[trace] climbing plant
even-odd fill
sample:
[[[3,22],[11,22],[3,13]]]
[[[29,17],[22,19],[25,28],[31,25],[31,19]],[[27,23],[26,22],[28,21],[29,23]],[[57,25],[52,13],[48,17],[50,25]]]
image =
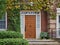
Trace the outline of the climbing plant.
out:
[[[23,3],[21,3],[21,5],[23,8],[20,9],[32,9],[32,10],[34,9],[34,10],[41,10],[41,9],[44,9],[46,11],[46,10],[49,10],[52,4],[52,1],[51,0],[28,0],[28,1],[23,1]],[[31,6],[32,3],[32,6]],[[31,3],[31,2],[33,2]],[[25,8],[24,8],[25,7]]]
[[[0,16],[4,14],[6,12],[7,12],[8,20],[8,28],[9,30],[20,31],[20,10],[36,10],[40,11],[41,10],[45,11],[51,15],[53,15],[54,14],[55,16],[55,12],[53,10],[52,12],[51,6],[54,4],[52,3],[56,0],[0,0]],[[53,12],[54,12],[54,13],[53,13]]]
[[[8,30],[11,30],[20,32],[20,4],[19,0],[8,0],[7,3],[7,7],[8,19]]]
[[[38,11],[42,10],[46,12],[50,15],[52,16],[50,17],[54,19],[56,16],[56,14],[55,16],[56,12],[52,10],[54,9],[51,9],[55,7],[52,7],[54,3],[56,0],[27,0],[29,1],[25,0],[27,1],[21,1],[25,3],[21,3],[21,9],[24,10],[28,9],[29,10],[38,10]]]
[[[12,30],[20,32],[20,1],[18,0],[0,0],[0,17],[7,12],[7,17],[8,21],[7,19],[8,23],[8,27],[7,25],[8,30]]]
[[[0,19],[1,17],[6,11],[6,10],[7,4],[6,6],[7,1],[5,0],[0,0]]]
[[[57,5],[58,8],[60,8],[60,0]]]

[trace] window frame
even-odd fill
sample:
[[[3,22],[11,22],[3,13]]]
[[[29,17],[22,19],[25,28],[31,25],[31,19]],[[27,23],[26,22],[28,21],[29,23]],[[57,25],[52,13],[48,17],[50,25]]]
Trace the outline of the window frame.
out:
[[[57,14],[56,19],[56,38],[60,38],[59,31],[60,27],[59,29],[59,20],[60,12],[60,8],[57,8],[57,12],[56,16]]]
[[[5,29],[1,28],[3,29],[0,29],[0,30],[4,31],[2,30],[7,30],[7,12],[5,12]]]

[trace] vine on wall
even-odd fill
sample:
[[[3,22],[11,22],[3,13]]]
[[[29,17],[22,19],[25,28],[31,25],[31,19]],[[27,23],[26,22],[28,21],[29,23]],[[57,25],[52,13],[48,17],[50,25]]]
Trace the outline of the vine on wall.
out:
[[[27,2],[25,1],[24,3],[20,4],[22,2],[19,2],[23,0],[0,0],[0,17],[3,13],[7,12],[8,13],[7,17],[8,15],[8,28],[9,30],[20,31],[20,9],[23,10],[31,9],[29,10],[33,9],[34,10],[42,10],[43,8],[43,10],[48,12],[52,17],[55,17],[55,13],[52,13],[55,11],[51,11],[51,5],[53,5],[53,1],[55,0],[50,1],[52,0],[38,0],[34,1],[36,0],[27,1]],[[28,2],[34,2],[32,3],[33,5],[33,6],[29,4],[32,4]],[[54,14],[54,15],[53,16],[53,14]]]
[[[20,31],[20,0],[0,0],[0,19],[2,15],[6,13],[4,12],[7,12],[7,16],[8,22],[7,20],[8,25],[7,23],[8,27],[7,25],[9,31],[10,30],[21,32]]]
[[[7,6],[8,19],[8,30],[11,30],[20,32],[20,8],[19,1],[13,0],[9,0],[11,1],[8,0],[8,5],[7,4],[8,8]]]
[[[45,11],[46,12],[49,13],[50,16],[51,16],[52,19],[55,19],[56,18],[56,12],[55,11],[54,12],[52,8],[55,8],[55,7],[52,7],[54,5],[55,0],[31,0],[31,1],[27,1],[28,3],[25,2],[25,3],[21,3],[21,8],[22,10],[37,10],[37,11],[40,11],[41,10]],[[31,7],[31,2],[33,2]],[[24,2],[24,1],[23,1]]]
[[[5,0],[0,0],[0,19],[1,17],[1,16],[5,14],[7,5],[6,3],[8,2]]]

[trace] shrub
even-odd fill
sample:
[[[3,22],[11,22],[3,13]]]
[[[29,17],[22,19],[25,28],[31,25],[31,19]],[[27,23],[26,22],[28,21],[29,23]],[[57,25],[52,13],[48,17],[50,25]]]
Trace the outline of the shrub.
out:
[[[0,45],[28,45],[28,41],[24,39],[16,38],[10,38],[8,39],[0,39]]]
[[[12,31],[0,31],[0,39],[7,38],[23,38],[23,35],[18,32]]]
[[[42,39],[49,39],[49,33],[47,32],[41,32],[40,37]]]

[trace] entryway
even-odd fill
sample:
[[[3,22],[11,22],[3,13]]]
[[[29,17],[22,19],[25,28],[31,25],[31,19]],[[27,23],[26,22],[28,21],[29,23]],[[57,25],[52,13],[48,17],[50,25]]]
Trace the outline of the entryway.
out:
[[[40,12],[30,11],[21,11],[20,14],[20,18],[21,26],[20,24],[21,28],[21,33],[23,34],[23,38],[32,39],[36,39],[40,38],[41,26],[41,16]]]

